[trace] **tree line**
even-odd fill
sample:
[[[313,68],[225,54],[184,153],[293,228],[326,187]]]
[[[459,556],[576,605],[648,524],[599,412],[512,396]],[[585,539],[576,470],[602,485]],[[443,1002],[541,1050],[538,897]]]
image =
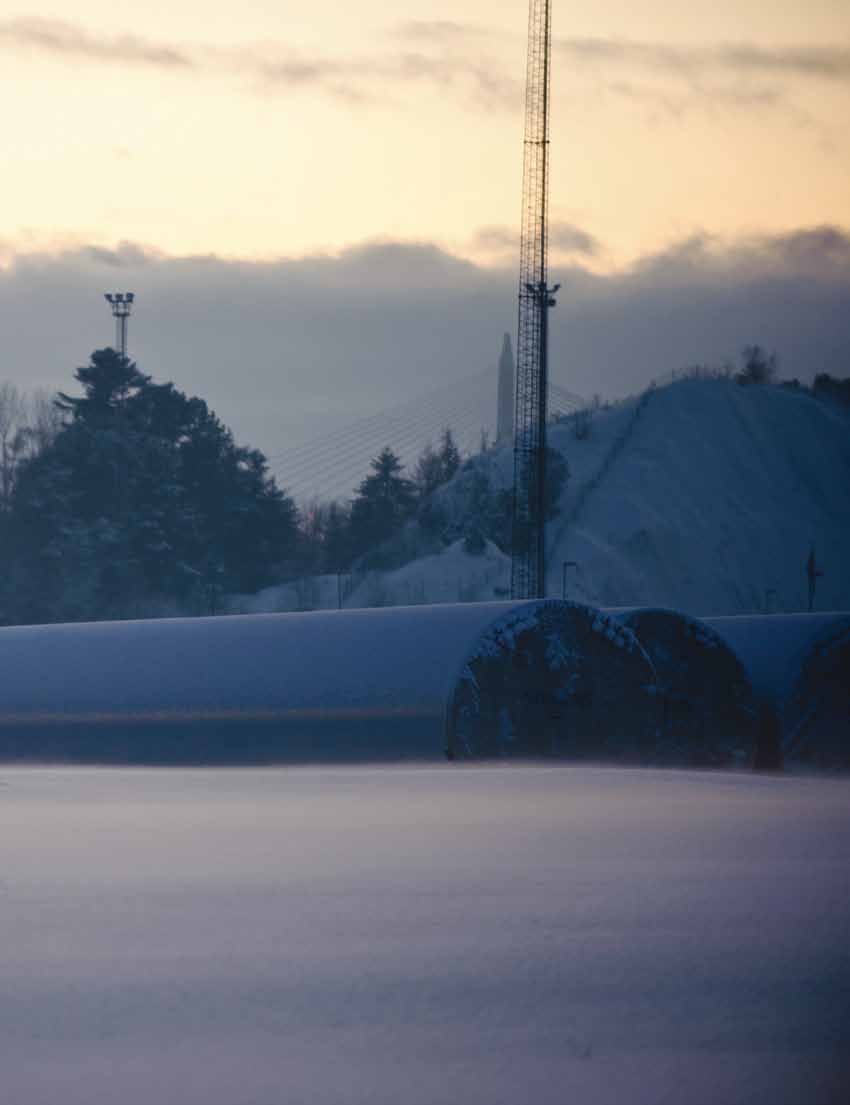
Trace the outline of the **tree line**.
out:
[[[113,349],[101,349],[73,374],[81,394],[22,394],[11,384],[0,384],[0,624],[219,612],[225,594],[254,592],[272,584],[322,573],[390,569],[461,539],[470,555],[483,552],[489,541],[508,552],[511,541],[511,493],[496,457],[483,444],[481,454],[463,458],[448,427],[434,446],[427,446],[408,475],[390,447],[382,449],[349,501],[296,505],[271,475],[263,452],[239,445],[203,399],[185,395],[171,383],[158,383]],[[744,349],[737,382],[747,387],[776,381],[777,358],[757,345]],[[821,372],[809,389],[791,379],[781,386],[804,390],[823,400],[850,409],[850,381]],[[570,472],[561,453],[549,450],[546,515],[553,517]]]
[[[410,523],[429,525],[429,505],[436,491],[454,477],[463,461],[449,428],[435,447],[426,447],[409,478],[397,456],[387,447],[374,459],[370,471],[349,503],[314,504],[300,511],[270,473],[261,451],[240,446],[204,400],[181,393],[172,383],[157,383],[114,349],[100,349],[73,374],[82,394],[24,396],[10,384],[0,388],[0,623],[13,624],[217,612],[226,593],[251,592],[298,575],[348,570],[370,556],[377,559]]]

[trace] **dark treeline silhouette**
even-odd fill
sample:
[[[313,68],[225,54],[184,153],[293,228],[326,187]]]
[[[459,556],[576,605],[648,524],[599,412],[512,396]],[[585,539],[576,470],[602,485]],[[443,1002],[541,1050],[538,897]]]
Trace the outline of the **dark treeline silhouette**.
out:
[[[405,474],[400,458],[387,446],[373,460],[370,471],[349,503],[311,504],[303,513],[297,573],[305,575],[391,570],[422,556],[434,554],[460,539],[471,556],[484,552],[488,540],[507,553],[511,545],[512,492],[493,468],[493,452],[483,440],[481,453],[462,458],[450,429],[446,428],[437,446],[426,446],[409,477]],[[560,498],[569,477],[568,464],[560,452],[549,449],[547,463],[547,518],[558,514]]]
[[[425,531],[434,528],[433,505],[436,493],[455,476],[463,462],[450,428],[445,428],[437,447],[428,444],[419,458],[411,477],[405,475],[401,460],[390,447],[386,447],[373,459],[369,473],[359,485],[353,498],[349,503],[312,504],[305,510],[302,525],[300,569],[306,572],[342,572],[358,567],[390,567],[399,561],[399,545],[407,528]]]
[[[778,359],[775,353],[768,354],[759,344],[744,346],[741,356],[742,367],[735,377],[736,381],[743,386],[771,384],[775,381],[778,370]]]
[[[835,377],[823,372],[815,377],[812,388],[813,394],[817,397],[831,401],[845,408],[850,410],[850,377],[840,378]]]
[[[483,446],[480,454],[463,458],[448,427],[436,445],[427,446],[408,475],[391,447],[381,451],[349,502],[311,503],[300,511],[272,477],[262,452],[236,445],[231,434],[202,399],[183,394],[171,383],[156,383],[113,349],[102,349],[74,373],[81,395],[22,395],[9,383],[0,387],[0,625],[221,612],[225,594],[255,592],[267,586],[314,575],[391,569],[460,540],[469,554],[483,553],[489,541],[508,553],[511,545],[511,492],[496,453]],[[754,344],[745,348],[735,380],[745,387],[776,383],[777,356]],[[794,379],[781,383],[845,408],[850,407],[850,380],[821,373],[809,389]],[[556,515],[570,471],[560,451],[548,451],[547,517]]]
[[[274,580],[276,567],[290,555],[296,541],[296,507],[268,475],[266,459],[259,451],[240,447],[202,399],[185,396],[170,383],[156,384],[129,360],[111,349],[102,349],[74,374],[83,394],[75,397],[60,393],[54,404],[60,419],[15,466],[2,502],[2,582],[0,586],[0,617],[4,623],[43,622],[215,610],[217,595],[230,590],[254,590]]]
[[[347,571],[372,557],[378,562],[405,528],[428,515],[432,498],[458,471],[463,460],[448,428],[436,448],[427,446],[410,478],[390,447],[379,453],[350,503],[313,504],[299,513],[291,498],[276,485],[261,451],[236,445],[230,432],[200,398],[185,395],[171,383],[156,383],[130,360],[110,348],[98,350],[73,374],[82,394],[24,396],[11,385],[0,385],[0,624],[11,624],[218,613],[225,594],[248,593],[306,574]]]

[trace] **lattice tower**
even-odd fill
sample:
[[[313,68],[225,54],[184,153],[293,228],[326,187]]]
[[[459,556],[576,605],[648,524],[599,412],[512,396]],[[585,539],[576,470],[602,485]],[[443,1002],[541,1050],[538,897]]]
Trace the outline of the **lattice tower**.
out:
[[[548,310],[555,305],[554,294],[559,288],[548,288],[548,212],[550,120],[551,0],[530,0],[525,113],[524,158],[514,434],[514,500],[512,546],[512,595],[516,598],[545,597],[545,512],[548,361]]]

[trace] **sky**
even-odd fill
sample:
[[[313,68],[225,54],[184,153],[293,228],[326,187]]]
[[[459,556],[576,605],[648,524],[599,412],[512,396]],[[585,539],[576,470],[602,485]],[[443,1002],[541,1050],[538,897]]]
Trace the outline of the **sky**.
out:
[[[120,13],[104,0],[32,4],[0,0],[0,93],[14,109],[3,114],[4,198],[0,218],[0,374],[25,386],[66,386],[72,368],[112,335],[101,291],[130,288],[140,295],[130,346],[146,370],[205,395],[240,435],[269,450],[478,369],[498,356],[502,332],[514,327],[527,5],[525,1],[315,0],[310,6],[279,0],[151,1]],[[682,363],[736,356],[743,341],[773,342],[790,375],[807,376],[846,356],[850,211],[850,7],[845,0],[719,0],[571,3],[555,0],[552,126],[552,275],[566,287],[553,331],[553,360],[561,384],[582,393],[620,394]],[[683,276],[689,302],[665,316],[663,287],[683,296]],[[645,295],[654,290],[657,304],[645,314]],[[742,295],[753,308],[741,320]]]

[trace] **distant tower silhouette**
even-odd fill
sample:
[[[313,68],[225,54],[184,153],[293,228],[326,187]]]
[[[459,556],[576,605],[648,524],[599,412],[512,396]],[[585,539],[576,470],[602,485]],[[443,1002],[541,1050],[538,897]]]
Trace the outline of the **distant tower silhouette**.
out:
[[[127,329],[128,319],[132,311],[135,295],[131,292],[125,293],[105,293],[104,298],[110,305],[112,314],[115,319],[116,327],[115,349],[123,357],[127,357]]]
[[[497,445],[501,446],[512,445],[514,434],[514,361],[510,335],[505,332],[501,355],[499,360],[498,381]]]

